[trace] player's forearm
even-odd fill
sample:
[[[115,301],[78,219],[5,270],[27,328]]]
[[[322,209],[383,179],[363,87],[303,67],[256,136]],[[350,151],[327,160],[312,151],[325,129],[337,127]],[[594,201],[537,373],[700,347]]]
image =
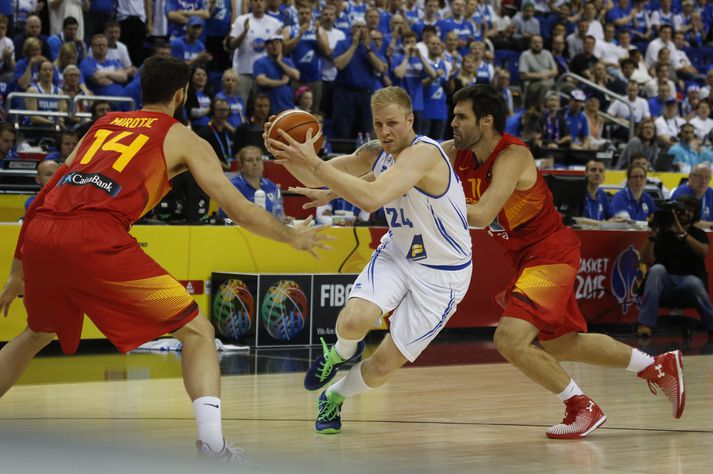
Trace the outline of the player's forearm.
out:
[[[324,162],[320,162],[312,171],[315,177],[320,180],[328,187],[334,191],[340,196],[360,208],[368,212],[374,212],[380,208],[384,203],[380,198],[381,194],[373,185],[373,183],[340,171]]]
[[[320,187],[326,185],[320,180],[309,170],[301,166],[297,166],[289,163],[285,163],[283,164],[287,171],[288,171],[305,186],[313,188]]]
[[[255,234],[280,242],[287,243],[291,243],[293,239],[293,230],[277,220],[272,214],[252,203],[244,200],[241,200],[222,207],[228,216],[237,224]]]
[[[13,258],[10,269],[10,276],[15,277],[20,279],[24,279],[24,272],[23,265],[21,260],[17,258]]]

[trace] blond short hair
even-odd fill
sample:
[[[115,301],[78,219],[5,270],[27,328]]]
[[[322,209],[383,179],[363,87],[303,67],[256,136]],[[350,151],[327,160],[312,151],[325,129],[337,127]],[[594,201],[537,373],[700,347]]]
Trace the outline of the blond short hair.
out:
[[[391,86],[379,89],[372,94],[370,104],[372,109],[377,110],[392,104],[397,104],[405,111],[407,115],[413,113],[412,102],[407,92],[403,88],[395,86]]]
[[[246,155],[251,152],[257,152],[261,157],[262,155],[262,150],[258,147],[251,145],[247,145],[240,150],[238,154],[238,158],[242,166],[242,163],[243,165],[246,158]]]

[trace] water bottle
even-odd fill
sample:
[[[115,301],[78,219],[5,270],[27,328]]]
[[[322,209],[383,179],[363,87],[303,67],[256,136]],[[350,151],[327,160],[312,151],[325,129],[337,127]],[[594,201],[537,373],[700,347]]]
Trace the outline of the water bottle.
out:
[[[266,194],[263,189],[259,189],[255,191],[253,202],[257,205],[257,206],[263,208],[261,209],[266,209]]]
[[[365,143],[364,138],[364,134],[361,132],[359,132],[357,136],[356,143],[355,142],[356,148],[357,149],[358,149]]]
[[[285,222],[285,216],[283,202],[283,197],[280,184],[277,185],[274,202],[273,200],[272,212],[276,219],[277,219],[281,222]]]

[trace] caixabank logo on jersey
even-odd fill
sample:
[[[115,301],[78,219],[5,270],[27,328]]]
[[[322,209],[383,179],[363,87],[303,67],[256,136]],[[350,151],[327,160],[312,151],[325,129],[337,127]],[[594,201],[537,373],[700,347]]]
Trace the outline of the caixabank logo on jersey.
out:
[[[109,178],[101,174],[97,173],[88,174],[76,172],[66,174],[59,183],[57,187],[67,184],[78,186],[91,185],[103,191],[113,197],[117,195],[121,190],[121,186]]]
[[[619,253],[614,262],[611,274],[611,290],[613,294],[620,306],[622,314],[626,314],[631,306],[640,307],[640,302],[639,291],[643,281],[644,273],[641,268],[640,257],[638,250],[631,244],[626,249]]]

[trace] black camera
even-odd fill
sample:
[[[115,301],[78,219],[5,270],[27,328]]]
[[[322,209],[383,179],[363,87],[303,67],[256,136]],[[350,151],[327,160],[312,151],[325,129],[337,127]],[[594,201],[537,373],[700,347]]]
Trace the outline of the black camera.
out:
[[[671,200],[656,200],[655,203],[657,210],[653,213],[653,217],[650,226],[655,229],[667,229],[674,224],[674,212],[679,213],[685,211],[685,204],[679,201]]]

